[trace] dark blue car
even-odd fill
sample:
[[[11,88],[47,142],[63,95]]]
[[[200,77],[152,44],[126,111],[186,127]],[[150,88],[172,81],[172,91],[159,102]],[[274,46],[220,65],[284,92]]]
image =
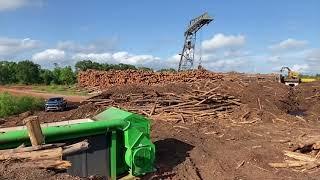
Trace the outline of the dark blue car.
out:
[[[53,111],[51,110],[59,111],[63,111],[65,110],[67,106],[67,102],[65,101],[63,97],[53,97],[55,98],[51,98],[46,101],[45,106],[45,111]]]

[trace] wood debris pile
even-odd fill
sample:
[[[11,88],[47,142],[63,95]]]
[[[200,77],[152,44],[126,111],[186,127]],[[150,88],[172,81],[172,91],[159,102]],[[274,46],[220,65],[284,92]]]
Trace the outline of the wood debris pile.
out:
[[[289,157],[295,159],[293,160],[285,160],[285,162],[279,163],[269,163],[270,166],[276,168],[295,168],[302,171],[309,170],[313,169],[320,166],[320,161],[319,157],[315,157],[301,153],[288,151],[284,151],[284,154]]]
[[[84,87],[88,89],[104,89],[113,86],[117,85],[132,84],[139,84],[152,85],[168,83],[173,82],[194,82],[199,80],[208,79],[208,80],[221,79],[223,75],[203,70],[193,71],[188,71],[176,73],[166,72],[158,72],[146,71],[130,70],[114,71],[116,70],[107,71],[87,70],[79,73],[78,78],[78,83],[80,87]]]
[[[140,93],[130,93],[126,95],[120,94],[115,96],[108,93],[91,98],[85,101],[101,107],[116,106],[151,117],[151,118],[156,120],[173,121],[192,122],[204,120],[209,120],[213,117],[221,116],[227,113],[231,113],[235,107],[241,105],[240,99],[238,99],[233,96],[227,94],[219,93],[220,86],[212,88],[207,87],[202,89],[192,88],[185,93],[159,92],[155,90],[151,91],[147,91]]]

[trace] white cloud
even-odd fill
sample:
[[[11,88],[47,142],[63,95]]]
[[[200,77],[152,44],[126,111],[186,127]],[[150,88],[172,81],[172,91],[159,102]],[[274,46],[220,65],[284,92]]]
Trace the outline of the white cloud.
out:
[[[98,53],[100,54],[95,53],[91,53],[87,54],[83,53],[78,53],[72,56],[73,61],[74,60],[90,60],[95,61],[101,63],[114,63],[112,56],[112,54],[108,53]]]
[[[17,53],[21,53],[25,51],[39,47],[40,43],[39,41],[28,38],[22,39],[3,38],[0,38],[0,55],[9,55]]]
[[[244,45],[246,40],[245,36],[241,35],[225,35],[221,33],[213,36],[211,39],[205,40],[202,43],[203,50],[210,51],[222,48],[229,48],[240,47]]]
[[[32,56],[32,60],[36,61],[34,62],[45,63],[58,63],[62,61],[65,61],[66,53],[64,51],[56,49],[47,49],[43,51],[35,54]]]
[[[174,55],[168,58],[168,61],[172,63],[179,63],[180,59],[181,59],[181,55],[177,54]]]
[[[65,41],[59,41],[57,44],[57,49],[73,52],[78,53],[103,53],[107,51],[111,51],[115,50],[119,40],[117,37],[111,37],[113,38],[105,39],[100,39],[95,41],[91,41],[86,43],[81,43],[69,40]]]
[[[299,49],[300,48],[304,48],[308,43],[307,41],[299,40],[297,40],[289,38],[290,39],[285,40],[273,45],[269,46],[269,49],[276,51],[291,50]]]
[[[57,49],[67,50],[71,50],[78,49],[79,45],[75,43],[72,41],[59,41],[57,44]]]
[[[124,51],[119,51],[121,52],[117,52],[112,55],[113,58],[119,61],[122,61],[124,59],[128,59],[129,57],[129,53]]]
[[[27,4],[27,0],[0,0],[0,11],[7,10],[15,9],[23,6]]]
[[[241,59],[220,59],[220,60],[209,62],[207,62],[203,63],[203,66],[208,69],[216,71],[225,71],[223,72],[230,71],[245,71],[244,65],[245,66],[247,67],[247,60]]]
[[[91,44],[83,45],[76,43],[72,41],[59,41],[57,45],[57,49],[65,50],[69,51],[80,52],[95,52],[98,48],[95,44]]]
[[[26,6],[31,5],[40,5],[42,4],[42,0],[0,0],[0,11],[4,11],[13,10]]]
[[[152,68],[156,70],[167,68],[173,68],[177,70],[180,59],[180,55],[176,54],[166,58],[162,59],[158,58],[154,58],[153,60],[148,61],[143,64],[143,66]]]
[[[124,51],[120,51],[112,54],[110,53],[88,53],[90,54],[81,53],[75,54],[72,58],[72,59],[77,60],[86,60],[84,59],[95,61],[102,63],[123,63],[135,65],[142,65],[151,62],[155,60],[161,60],[159,59],[161,58],[150,55],[135,55]]]
[[[247,56],[251,53],[249,51],[233,50],[227,50],[226,52],[225,50],[223,54],[225,58],[234,58]]]
[[[310,68],[308,64],[294,64],[292,68],[293,71],[296,71],[302,73],[307,72],[309,69]]]
[[[277,63],[280,62],[281,59],[280,56],[272,56],[267,58],[267,62],[273,63]]]
[[[160,58],[159,57],[155,57],[151,55],[132,55],[127,59],[122,60],[122,63],[137,64],[141,64],[141,65],[146,63],[151,62],[155,60],[160,60]]]
[[[297,71],[301,73],[311,74],[315,74],[320,72],[320,49],[305,49],[307,50],[296,51],[292,51],[284,53],[278,55],[270,56],[266,55],[264,59],[268,59],[265,61],[267,66],[271,65],[270,69],[277,72],[282,68],[280,67],[286,66],[290,68],[295,71]]]
[[[307,61],[320,63],[320,48],[316,49],[313,49],[309,51],[306,55],[306,57]]]

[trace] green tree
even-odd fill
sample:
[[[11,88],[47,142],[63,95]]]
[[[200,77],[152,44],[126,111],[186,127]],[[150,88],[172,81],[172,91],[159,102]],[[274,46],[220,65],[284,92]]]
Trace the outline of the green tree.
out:
[[[118,65],[119,69],[117,70],[126,70],[130,69],[134,70],[138,69],[133,65],[120,63]]]
[[[79,61],[75,64],[75,68],[76,72],[83,71],[85,71],[89,69],[95,69],[100,70],[102,69],[102,65],[96,62],[92,62],[91,60],[82,60],[84,61]]]
[[[60,77],[61,75],[61,68],[57,66],[53,69],[52,74],[53,74],[53,78],[52,83],[55,84],[62,84]]]
[[[51,84],[54,79],[54,75],[53,72],[47,69],[42,69],[40,74],[41,80],[42,78],[42,83],[46,84],[47,85]]]
[[[15,83],[17,82],[16,75],[16,64],[15,62],[1,61],[0,62],[0,84],[8,84]]]
[[[63,84],[70,85],[75,83],[76,81],[76,76],[71,67],[70,66],[66,66],[68,67],[61,68],[60,73],[60,80]]]
[[[25,84],[32,84],[39,83],[41,79],[40,76],[40,65],[34,63],[34,62],[27,60],[16,63],[18,64],[17,65],[16,70],[16,77],[19,82]]]

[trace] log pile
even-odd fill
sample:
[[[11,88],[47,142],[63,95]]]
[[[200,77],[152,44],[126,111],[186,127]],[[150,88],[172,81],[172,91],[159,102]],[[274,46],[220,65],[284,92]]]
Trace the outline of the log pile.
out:
[[[90,70],[79,73],[78,78],[78,83],[80,87],[84,87],[88,89],[104,89],[113,86],[117,85],[132,84],[139,84],[152,85],[169,83],[176,82],[194,82],[200,80],[207,80],[222,79],[223,75],[203,70],[193,71],[188,71],[175,73],[167,72],[153,72],[149,71],[127,70],[120,71],[118,70],[104,71]]]
[[[240,100],[231,95],[219,93],[220,85],[212,88],[207,87],[202,89],[198,88],[194,88],[185,93],[180,94],[171,92],[159,92],[155,90],[151,91],[147,91],[140,93],[130,93],[126,95],[120,94],[115,95],[105,94],[100,95],[87,100],[86,101],[87,103],[91,103],[102,108],[110,106],[115,106],[123,108],[127,110],[142,114],[156,120],[183,122],[193,122],[211,119],[214,117],[220,116],[226,113],[231,113],[235,107],[241,105]]]

